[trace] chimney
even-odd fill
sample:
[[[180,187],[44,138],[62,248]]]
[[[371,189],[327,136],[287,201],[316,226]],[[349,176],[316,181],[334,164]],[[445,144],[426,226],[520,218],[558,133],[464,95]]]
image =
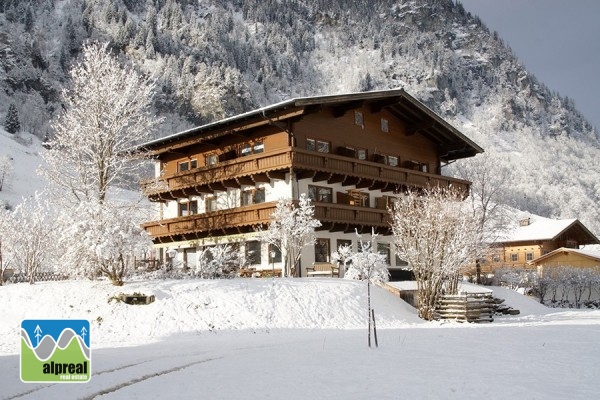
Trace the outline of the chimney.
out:
[[[519,225],[522,227],[531,225],[530,224],[530,218],[524,218],[526,219],[522,219],[519,221]]]

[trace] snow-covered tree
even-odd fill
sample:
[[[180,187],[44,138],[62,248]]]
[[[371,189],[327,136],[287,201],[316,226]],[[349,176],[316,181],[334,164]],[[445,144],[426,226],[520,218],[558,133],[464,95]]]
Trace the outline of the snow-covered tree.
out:
[[[367,297],[368,323],[368,338],[369,348],[371,345],[371,323],[374,322],[373,317],[373,313],[371,305],[371,292],[370,288],[372,283],[387,282],[389,278],[388,266],[386,262],[386,256],[377,251],[377,245],[376,241],[378,236],[373,229],[369,241],[364,241],[357,231],[359,239],[358,243],[359,247],[358,252],[352,254],[351,258],[352,262],[349,267],[344,276],[347,279],[365,280],[367,284]]]
[[[73,210],[63,212],[61,219],[59,247],[62,251],[60,265],[69,275],[93,278],[99,275],[104,275],[115,285],[122,285],[124,276],[131,266],[136,255],[141,254],[151,246],[151,241],[146,232],[139,225],[144,219],[143,210],[137,210],[129,204],[124,204],[106,200],[103,204],[96,201],[82,202]]]
[[[35,283],[35,274],[42,268],[48,267],[54,252],[58,251],[54,238],[55,229],[49,216],[50,207],[47,202],[43,200],[40,194],[31,199],[25,199],[13,211],[5,210],[0,210],[0,239],[2,243],[3,261],[4,269],[8,266],[25,273],[30,284]]]
[[[421,318],[428,320],[433,320],[435,308],[443,289],[444,284],[450,284],[455,281],[461,268],[474,260],[478,253],[481,240],[477,220],[463,205],[461,192],[435,187],[418,192],[411,191],[397,198],[390,210],[392,218],[392,228],[394,236],[394,243],[399,257],[407,261],[409,270],[413,271],[418,287],[418,311]]]
[[[17,108],[12,102],[9,106],[6,116],[5,115],[4,127],[7,132],[14,134],[20,131],[21,125]]]
[[[340,264],[340,277],[344,277],[347,270],[348,266],[352,261],[352,258],[354,254],[353,250],[351,245],[347,244],[341,244],[338,248],[332,255],[332,260]]]
[[[284,258],[284,267],[282,271],[282,276],[290,276],[294,270],[296,277],[299,272],[296,267],[301,255],[301,251],[304,246],[314,244],[315,237],[314,234],[315,228],[320,227],[322,223],[314,218],[314,208],[309,197],[304,193],[302,193],[297,203],[289,199],[280,199],[277,204],[276,209],[271,216],[271,221],[267,230],[259,229],[261,241],[274,245],[280,250]]]
[[[229,276],[238,268],[243,252],[234,246],[229,244],[218,244],[218,245],[207,247],[200,251],[198,255],[198,261],[195,273],[202,278],[207,279],[215,279],[220,277]]]
[[[74,66],[70,72],[71,87],[62,91],[64,111],[52,124],[55,134],[43,156],[47,164],[41,171],[60,192],[63,197],[66,193],[75,202],[95,200],[101,202],[105,200],[108,189],[131,179],[136,181],[142,164],[139,160],[144,154],[137,146],[150,138],[154,126],[161,121],[151,115],[151,106],[154,84],[149,78],[140,74],[130,67],[122,67],[116,58],[110,54],[107,45],[89,44],[83,47],[82,61]]]
[[[4,186],[7,182],[10,177],[13,170],[13,161],[11,157],[4,155],[0,155],[0,191],[2,191]]]

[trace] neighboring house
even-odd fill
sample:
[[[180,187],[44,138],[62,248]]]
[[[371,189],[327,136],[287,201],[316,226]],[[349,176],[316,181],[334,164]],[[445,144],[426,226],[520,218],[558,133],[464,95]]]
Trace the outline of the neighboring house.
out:
[[[162,258],[171,250],[170,254],[189,265],[195,263],[198,248],[219,243],[239,243],[251,264],[259,268],[280,267],[282,258],[278,251],[258,241],[255,229],[260,223],[266,228],[278,200],[282,198],[298,199],[301,193],[307,193],[315,205],[315,217],[322,222],[315,245],[303,248],[300,275],[305,276],[305,268],[315,262],[327,262],[338,246],[347,243],[357,248],[356,231],[370,235],[372,227],[381,234],[377,249],[386,254],[391,270],[396,271],[407,264],[394,255],[387,207],[392,196],[410,189],[433,185],[458,187],[468,193],[469,182],[441,175],[441,167],[451,161],[472,156],[484,150],[403,90],[381,91],[293,99],[155,140],[144,145],[156,159],[156,179],[142,183],[145,194],[158,205],[160,220],[144,224]]]
[[[589,268],[600,272],[600,251],[587,249],[575,249],[562,247],[537,258],[530,262],[531,266],[536,268],[541,273],[551,270],[553,268],[565,266],[579,268]]]
[[[600,244],[599,240],[577,219],[565,219],[557,220],[536,216],[519,219],[519,224],[508,232],[501,235],[500,239],[493,245],[489,255],[482,264],[482,271],[489,272],[499,268],[514,268],[521,269],[535,268],[534,261],[561,248],[576,249],[583,245]]]

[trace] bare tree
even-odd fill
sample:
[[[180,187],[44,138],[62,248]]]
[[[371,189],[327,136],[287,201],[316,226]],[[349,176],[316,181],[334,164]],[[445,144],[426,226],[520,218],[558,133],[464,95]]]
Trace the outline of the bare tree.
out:
[[[290,199],[282,199],[278,201],[276,208],[272,215],[268,230],[262,230],[262,226],[258,228],[260,240],[277,247],[281,251],[285,261],[282,276],[291,276],[294,270],[296,277],[299,272],[296,267],[301,255],[301,249],[307,245],[313,244],[315,239],[314,234],[314,230],[322,224],[314,218],[314,208],[309,197],[302,192],[296,206],[296,203]]]
[[[491,153],[484,153],[456,165],[457,172],[460,177],[471,182],[470,200],[473,214],[477,219],[482,241],[489,247],[498,240],[498,234],[504,230],[508,223],[507,207],[503,205],[503,194],[506,190],[507,182],[511,182],[512,172],[504,161],[503,163],[499,156]],[[481,284],[481,273],[480,260],[485,254],[479,254],[476,258],[476,282]],[[483,250],[487,246],[481,246]]]
[[[105,200],[108,189],[132,178],[136,179],[142,163],[131,161],[144,155],[138,146],[151,137],[152,128],[161,121],[151,115],[151,105],[154,83],[131,68],[121,66],[116,58],[109,53],[108,45],[88,44],[83,47],[83,60],[70,71],[71,88],[62,91],[64,111],[52,124],[55,136],[48,144],[50,149],[42,155],[47,165],[39,171],[60,191],[59,196],[69,195],[71,200],[76,202],[95,200],[101,202]]]
[[[436,188],[424,189],[422,193],[409,192],[397,199],[390,209],[395,246],[399,257],[408,262],[408,269],[414,273],[418,288],[418,311],[421,318],[428,320],[433,320],[436,306],[444,285],[456,280],[460,269],[475,257],[479,249],[481,241],[477,219],[465,209],[461,193],[455,190]]]

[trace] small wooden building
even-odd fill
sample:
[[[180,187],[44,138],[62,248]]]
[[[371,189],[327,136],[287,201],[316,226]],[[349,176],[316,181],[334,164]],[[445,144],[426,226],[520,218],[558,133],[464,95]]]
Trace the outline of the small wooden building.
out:
[[[482,272],[492,272],[496,269],[503,268],[526,269],[534,269],[538,267],[534,262],[559,249],[578,249],[583,245],[600,244],[598,238],[577,219],[564,219],[556,220],[532,215],[518,220],[518,225],[501,236],[499,240],[492,246],[487,257],[482,263]]]
[[[579,249],[565,248],[560,248],[535,259],[529,263],[533,267],[535,267],[541,274],[551,269],[564,266],[578,268],[586,268],[593,269],[600,272],[600,250]]]

